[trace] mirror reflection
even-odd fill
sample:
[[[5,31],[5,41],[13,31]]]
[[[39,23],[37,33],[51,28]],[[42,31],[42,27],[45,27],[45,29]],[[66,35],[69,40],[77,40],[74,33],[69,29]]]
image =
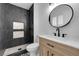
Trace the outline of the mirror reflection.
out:
[[[61,4],[63,5],[60,5],[54,8],[51,12],[49,17],[49,21],[51,25],[58,28],[59,27],[63,27],[68,24],[69,24],[69,23],[71,20],[73,16],[73,11],[72,7],[66,4]]]

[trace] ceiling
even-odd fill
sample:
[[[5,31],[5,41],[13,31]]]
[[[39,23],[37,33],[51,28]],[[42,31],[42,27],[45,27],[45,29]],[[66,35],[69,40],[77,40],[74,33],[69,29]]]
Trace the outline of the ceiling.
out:
[[[22,8],[29,10],[29,9],[32,5],[32,3],[9,3],[15,5]]]

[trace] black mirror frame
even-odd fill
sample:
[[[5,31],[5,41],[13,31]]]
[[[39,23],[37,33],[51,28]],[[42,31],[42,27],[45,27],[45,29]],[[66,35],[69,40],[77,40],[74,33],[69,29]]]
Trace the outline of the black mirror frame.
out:
[[[50,12],[49,17],[49,24],[54,27],[57,28],[61,28],[69,24],[71,21],[73,17],[74,13],[73,9],[70,5],[66,4],[62,4],[60,5],[65,5],[71,8],[72,12],[72,15],[69,22],[62,26],[58,27],[52,25],[51,22],[50,16],[52,11],[53,11],[53,10]],[[58,6],[60,6],[59,4]]]

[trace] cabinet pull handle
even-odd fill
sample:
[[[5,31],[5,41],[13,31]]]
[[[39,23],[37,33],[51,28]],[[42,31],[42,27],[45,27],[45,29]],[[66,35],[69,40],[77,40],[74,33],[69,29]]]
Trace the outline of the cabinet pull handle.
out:
[[[54,54],[51,54],[51,56],[54,56]]]
[[[54,46],[48,43],[46,44],[53,48]]]

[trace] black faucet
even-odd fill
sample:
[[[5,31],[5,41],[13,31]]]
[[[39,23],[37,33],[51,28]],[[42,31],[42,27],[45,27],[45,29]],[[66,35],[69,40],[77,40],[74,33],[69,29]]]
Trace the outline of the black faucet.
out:
[[[60,29],[58,28],[56,29],[57,33],[58,34],[54,33],[54,36],[56,36],[60,37]],[[64,36],[68,34],[62,34],[62,37],[66,37]]]
[[[60,29],[58,27],[56,30],[58,34],[58,37],[60,37]]]
[[[64,36],[68,34],[62,34],[62,37],[66,37]]]
[[[56,33],[52,33],[54,34],[55,37],[56,35]]]

